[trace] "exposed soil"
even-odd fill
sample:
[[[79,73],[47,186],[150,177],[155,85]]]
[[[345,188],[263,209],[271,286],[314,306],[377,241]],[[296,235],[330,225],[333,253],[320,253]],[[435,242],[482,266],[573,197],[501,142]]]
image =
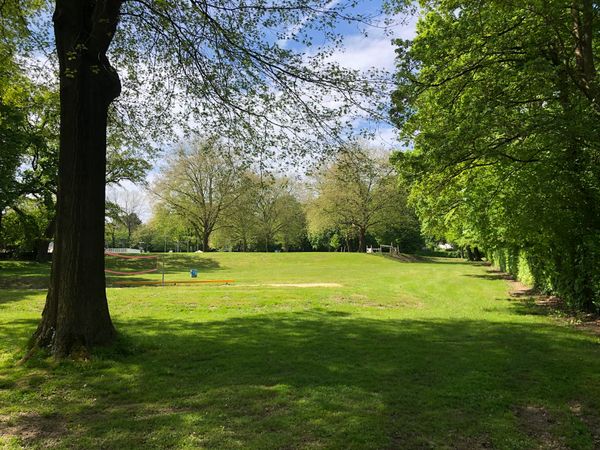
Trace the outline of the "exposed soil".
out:
[[[583,406],[578,402],[572,402],[569,406],[570,411],[582,421],[587,427],[591,433],[593,440],[595,449],[600,449],[600,417],[587,414]]]
[[[528,436],[538,442],[538,448],[546,450],[564,450],[568,449],[565,443],[551,434],[549,430],[556,424],[556,420],[552,417],[544,407],[532,405],[524,407],[520,407],[515,410],[515,416],[517,417],[519,425]]]
[[[573,326],[578,329],[584,330],[600,337],[600,317],[590,314],[581,314],[576,316],[570,311],[559,297],[542,294],[509,276],[506,278],[509,283],[510,287],[509,295],[514,298],[522,300],[526,305],[530,307],[533,313],[554,314],[558,313],[562,321]]]
[[[0,416],[0,436],[10,436],[19,438],[23,444],[27,445],[31,443],[42,444],[44,448],[51,448],[57,446],[60,442],[61,438],[66,434],[66,424],[64,418],[57,414],[47,415],[43,415],[33,412],[24,412],[14,416]]]

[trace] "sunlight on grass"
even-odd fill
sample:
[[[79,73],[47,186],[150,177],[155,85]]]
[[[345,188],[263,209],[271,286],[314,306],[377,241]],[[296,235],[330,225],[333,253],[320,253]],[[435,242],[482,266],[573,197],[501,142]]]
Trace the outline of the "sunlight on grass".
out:
[[[188,277],[189,268],[200,268],[200,278],[235,278],[233,286],[195,286],[108,288],[112,316],[121,335],[115,347],[97,350],[91,360],[56,363],[40,354],[23,366],[16,365],[37,322],[44,302],[44,291],[17,289],[0,291],[0,445],[9,448],[55,446],[59,448],[337,448],[341,449],[422,448],[534,448],[550,444],[592,449],[597,442],[600,419],[600,353],[597,338],[559,324],[549,317],[529,312],[520,301],[508,298],[506,281],[487,273],[485,267],[452,260],[429,260],[419,263],[406,263],[371,255],[347,254],[215,254],[171,256],[169,276]],[[339,283],[339,287],[272,287],[278,283]],[[535,428],[536,419],[545,420],[543,429]],[[3,263],[0,277],[12,271]],[[31,265],[32,272],[43,275],[39,266]]]

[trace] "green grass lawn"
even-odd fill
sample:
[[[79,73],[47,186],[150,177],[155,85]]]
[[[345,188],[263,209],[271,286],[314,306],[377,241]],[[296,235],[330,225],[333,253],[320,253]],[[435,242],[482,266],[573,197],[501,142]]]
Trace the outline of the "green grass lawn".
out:
[[[352,254],[250,254],[214,253],[198,255],[169,255],[166,279],[186,279],[190,268],[200,269],[200,279],[236,279],[234,286],[208,285],[108,288],[108,299],[120,340],[113,348],[97,350],[90,360],[57,362],[40,354],[17,366],[39,318],[44,300],[44,291],[22,287],[37,287],[48,272],[46,265],[0,262],[0,448],[82,448],[123,449],[148,448],[265,449],[573,448],[600,449],[600,338],[566,326],[520,299],[509,298],[507,282],[483,266],[447,259],[405,263],[374,255]],[[314,284],[301,287],[284,284]]]

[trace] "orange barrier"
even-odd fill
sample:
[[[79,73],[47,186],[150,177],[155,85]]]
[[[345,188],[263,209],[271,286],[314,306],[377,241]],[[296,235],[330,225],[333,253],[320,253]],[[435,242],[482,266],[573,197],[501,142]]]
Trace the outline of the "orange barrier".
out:
[[[153,259],[157,260],[159,256],[153,255],[136,255],[138,254],[130,255],[122,254],[105,251],[104,254],[108,256],[119,257],[117,258],[128,259]]]

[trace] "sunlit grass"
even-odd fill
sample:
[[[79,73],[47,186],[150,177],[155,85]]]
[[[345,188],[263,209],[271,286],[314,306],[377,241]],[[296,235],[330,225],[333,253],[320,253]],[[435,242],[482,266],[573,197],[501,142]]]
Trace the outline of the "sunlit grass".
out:
[[[16,365],[39,318],[44,298],[43,290],[3,289],[0,293],[0,447],[119,448],[219,448],[230,449],[313,448],[366,449],[401,448],[544,448],[554,445],[592,450],[600,438],[600,351],[598,338],[564,326],[508,296],[506,282],[478,266],[454,260],[432,260],[410,264],[372,255],[341,254],[212,254],[167,256],[166,279],[189,279],[190,268],[200,269],[200,279],[236,279],[234,285],[108,288],[111,313],[121,336],[115,347],[97,350],[90,361],[55,362],[41,354],[22,366]],[[47,276],[47,266],[0,264],[0,278]],[[280,286],[284,284],[327,284],[315,287]],[[159,279],[160,273],[135,279]]]

